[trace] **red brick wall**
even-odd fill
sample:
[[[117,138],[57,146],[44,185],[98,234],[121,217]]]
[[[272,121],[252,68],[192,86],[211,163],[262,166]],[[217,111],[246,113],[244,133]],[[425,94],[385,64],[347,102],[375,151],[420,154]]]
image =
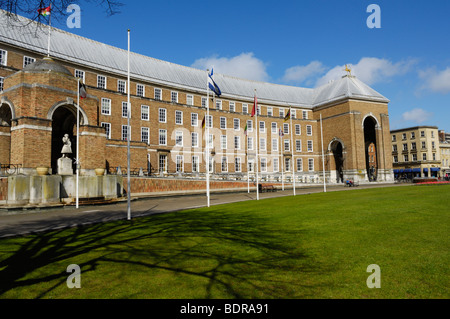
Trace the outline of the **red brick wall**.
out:
[[[131,177],[131,193],[140,193],[163,192],[186,191],[206,190],[206,181],[198,180],[165,179]],[[210,181],[210,190],[225,189],[230,189],[247,188],[247,181]],[[123,186],[126,191],[127,188],[127,178],[123,178]],[[277,185],[279,184],[269,183],[272,184]]]

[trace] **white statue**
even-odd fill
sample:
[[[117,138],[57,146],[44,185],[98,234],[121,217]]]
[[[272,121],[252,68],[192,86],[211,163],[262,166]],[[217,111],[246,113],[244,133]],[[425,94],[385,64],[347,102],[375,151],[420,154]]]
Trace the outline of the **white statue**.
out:
[[[64,158],[67,157],[67,154],[72,154],[71,143],[70,139],[68,134],[65,134],[62,140],[64,144],[61,152]]]

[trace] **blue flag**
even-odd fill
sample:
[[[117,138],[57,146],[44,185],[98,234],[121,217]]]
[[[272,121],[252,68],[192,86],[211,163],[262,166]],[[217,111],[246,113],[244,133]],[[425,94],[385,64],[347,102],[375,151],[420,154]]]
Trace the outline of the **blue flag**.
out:
[[[215,82],[212,77],[213,75],[213,68],[208,76],[208,85],[211,90],[218,96],[222,95],[221,94],[221,91],[217,84]]]

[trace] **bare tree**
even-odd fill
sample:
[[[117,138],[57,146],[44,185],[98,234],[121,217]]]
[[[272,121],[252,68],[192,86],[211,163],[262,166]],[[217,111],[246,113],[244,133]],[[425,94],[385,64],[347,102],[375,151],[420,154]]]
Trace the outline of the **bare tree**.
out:
[[[51,1],[52,10],[51,15],[52,15],[52,19],[59,20],[67,15],[66,9],[71,4],[79,4],[83,2],[96,3],[104,8],[107,15],[113,15],[119,13],[119,8],[124,4],[113,0],[45,0],[47,1],[39,0],[0,0],[0,8],[6,11],[11,19],[17,19],[17,15],[23,15],[28,17],[34,21],[42,22],[43,17],[38,13],[38,9],[48,7]]]

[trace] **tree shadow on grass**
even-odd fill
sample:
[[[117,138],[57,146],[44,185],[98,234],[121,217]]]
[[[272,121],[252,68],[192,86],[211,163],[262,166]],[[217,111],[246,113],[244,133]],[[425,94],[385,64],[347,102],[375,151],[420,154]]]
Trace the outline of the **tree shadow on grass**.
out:
[[[24,298],[47,298],[55,290],[66,282],[68,275],[65,268],[71,263],[80,265],[83,280],[88,275],[98,278],[104,275],[101,270],[108,268],[109,274],[131,269],[127,274],[130,278],[122,277],[124,283],[118,282],[112,289],[111,277],[106,276],[102,284],[109,293],[120,298],[184,298],[293,298],[310,297],[311,286],[303,286],[302,280],[309,273],[325,270],[301,249],[303,230],[298,226],[292,225],[286,229],[251,211],[231,213],[219,207],[208,210],[196,210],[150,216],[127,221],[121,221],[36,234],[31,236],[0,241],[0,248],[4,257],[0,257],[0,296],[18,289],[34,292]],[[132,294],[127,292],[126,283],[141,281],[152,284],[154,275],[161,272],[172,277],[180,276],[188,282],[182,287],[188,290],[179,295],[172,287],[169,294],[156,295],[134,288]],[[169,278],[158,284],[173,285],[173,279]],[[89,292],[88,284],[83,284],[88,299],[92,296]],[[106,293],[99,298],[108,298]],[[110,291],[115,289],[123,289],[123,291]]]

